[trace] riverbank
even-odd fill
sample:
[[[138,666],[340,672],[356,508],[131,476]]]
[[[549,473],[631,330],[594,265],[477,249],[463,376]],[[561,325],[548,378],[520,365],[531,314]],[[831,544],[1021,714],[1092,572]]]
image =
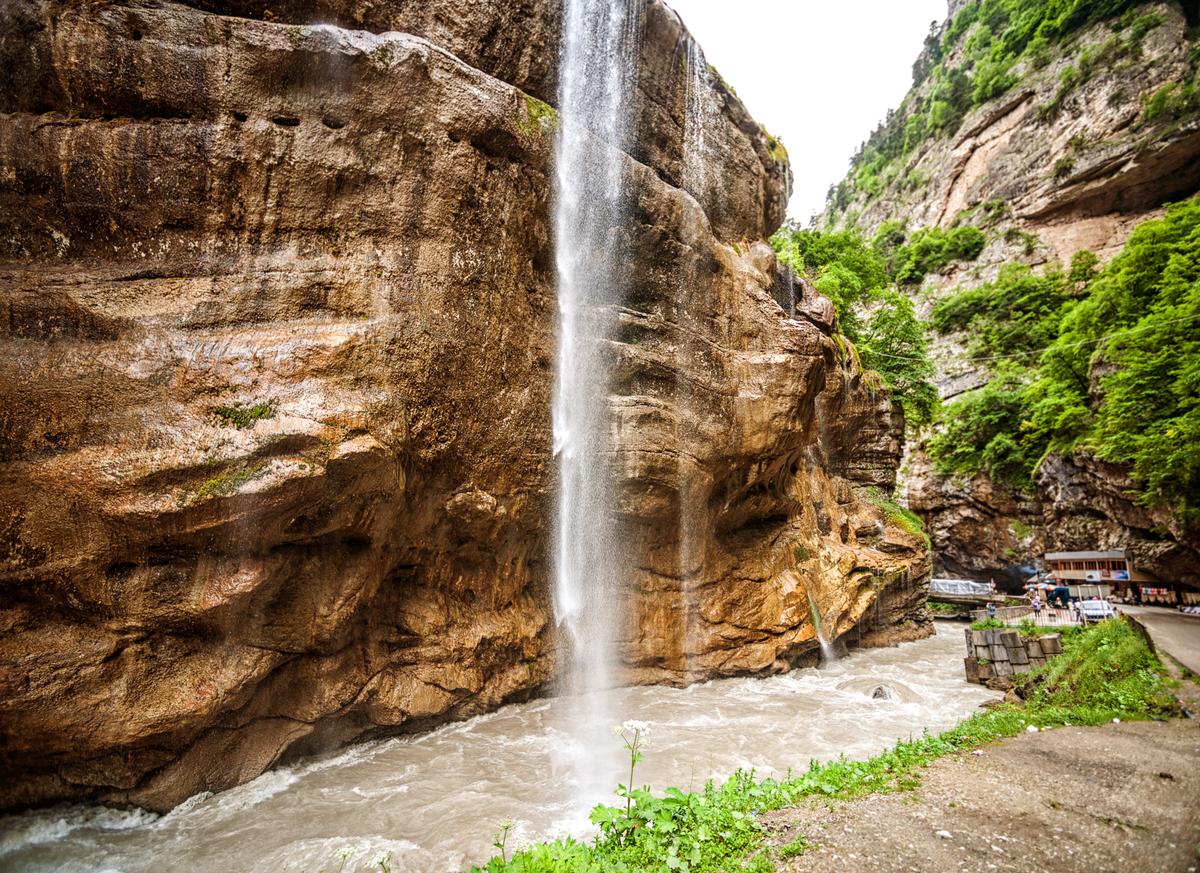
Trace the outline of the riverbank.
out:
[[[242,786],[211,796],[197,796],[167,816],[83,806],[40,810],[0,820],[0,869],[14,873],[93,873],[100,869],[139,873],[179,870],[249,873],[381,873],[380,861],[403,873],[453,873],[496,854],[492,844],[501,822],[512,821],[507,849],[569,835],[585,840],[596,831],[586,817],[596,802],[615,803],[614,788],[629,776],[620,741],[605,723],[602,737],[589,749],[574,741],[568,729],[577,700],[548,696],[420,734],[365,743],[275,769]],[[617,720],[636,719],[653,725],[646,758],[637,768],[636,783],[660,792],[671,785],[690,791],[742,769],[777,778],[815,758],[869,758],[906,736],[948,729],[1000,694],[962,681],[962,629],[946,628],[932,637],[887,648],[857,649],[826,668],[806,668],[771,677],[715,680],[686,687],[640,686],[613,689],[604,702]],[[612,755],[612,769],[593,795],[573,779],[572,760],[579,754]],[[879,686],[887,687],[891,697],[874,697]]]
[[[485,869],[490,873],[535,873],[566,870],[624,871],[669,869],[690,872],[739,870],[762,873],[804,857],[817,841],[799,825],[805,810],[834,809],[842,801],[869,803],[903,791],[889,802],[920,804],[920,797],[912,793],[929,774],[928,766],[942,758],[941,769],[969,757],[989,761],[998,754],[1016,754],[1024,780],[1046,785],[1036,757],[1025,759],[1017,742],[995,745],[998,740],[1055,729],[1066,732],[1055,740],[1065,742],[1083,726],[1167,718],[1179,712],[1169,676],[1138,633],[1125,621],[1109,621],[1068,637],[1064,652],[1021,683],[1024,701],[996,706],[941,734],[903,742],[880,755],[862,762],[841,760],[813,765],[805,774],[781,781],[755,781],[752,774],[740,773],[720,787],[710,785],[701,793],[670,792],[660,797],[635,789],[626,808],[598,807],[592,818],[602,826],[601,836],[589,845],[567,840],[528,848],[510,859],[494,858]],[[989,800],[989,780],[975,780],[977,804],[1004,809],[1000,794]],[[878,847],[880,852],[898,851],[905,834],[898,831]],[[831,862],[845,869],[850,849],[830,851]],[[1111,777],[1120,776],[1120,767],[1105,769],[1103,744],[1096,767]],[[1142,750],[1146,763],[1156,758],[1157,749],[1151,745]],[[851,830],[842,832],[847,845],[862,842]],[[1111,846],[1101,842],[1094,851],[1111,858]],[[1192,725],[1170,722],[1170,730],[1190,730]],[[983,869],[1001,869],[996,860],[983,862]],[[933,869],[919,863],[910,869]],[[1018,752],[996,752],[1014,746]],[[1046,818],[1056,811],[1047,805]],[[893,858],[887,869],[898,869]]]
[[[932,763],[923,773],[920,786],[904,793],[877,794],[844,803],[809,801],[797,807],[772,813],[762,819],[781,870],[827,873],[846,871],[1006,871],[1196,871],[1200,836],[1200,725],[1194,720],[1173,719],[1167,722],[1133,722],[1025,733],[979,750],[957,753]]]

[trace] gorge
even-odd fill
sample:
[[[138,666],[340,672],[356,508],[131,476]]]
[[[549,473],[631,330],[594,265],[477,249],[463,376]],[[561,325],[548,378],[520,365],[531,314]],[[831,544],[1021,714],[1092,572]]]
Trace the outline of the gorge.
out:
[[[895,276],[930,331],[933,378],[943,402],[941,422],[971,422],[948,430],[940,424],[912,436],[901,491],[929,527],[937,574],[996,581],[1015,588],[1037,569],[1044,553],[1118,549],[1147,577],[1189,591],[1200,589],[1200,533],[1195,514],[1200,486],[1187,451],[1136,460],[1161,442],[1194,442],[1187,434],[1195,392],[1173,378],[1192,369],[1196,309],[1187,266],[1194,256],[1190,216],[1200,184],[1200,130],[1196,98],[1198,9],[1190,2],[1123,2],[1061,5],[986,1],[950,3],[948,18],[932,28],[914,68],[914,87],[856,154],[847,177],[832,188],[820,227],[853,230],[895,267],[902,251],[908,259]],[[1135,359],[1148,361],[1157,347],[1167,350],[1156,364],[1165,385],[1139,384],[1139,410],[1118,424],[1106,409],[1123,408],[1114,375]],[[975,245],[956,252],[940,246],[952,234],[975,234]],[[1176,218],[1163,223],[1173,202]]]
[[[817,623],[843,643],[882,644],[927,636],[928,543],[890,500],[902,449],[903,414],[835,331],[834,305],[780,267],[766,239],[782,223],[789,173],[786,154],[706,65],[677,16],[657,0],[625,4],[529,2],[473,5],[330,2],[13,0],[0,9],[0,61],[13,73],[0,90],[0,332],[0,617],[1,809],[86,799],[159,811],[351,742],[422,730],[545,694],[587,688],[779,673],[817,659]]]

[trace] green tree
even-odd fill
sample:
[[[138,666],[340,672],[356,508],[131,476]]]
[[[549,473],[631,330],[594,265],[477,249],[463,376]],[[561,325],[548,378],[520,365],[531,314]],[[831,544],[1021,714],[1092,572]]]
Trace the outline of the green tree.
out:
[[[788,226],[772,237],[772,244],[780,259],[812,284],[817,291],[832,300],[837,311],[837,329],[858,348],[864,367],[879,374],[881,380],[903,407],[908,424],[916,427],[931,420],[937,404],[937,391],[931,380],[935,371],[928,352],[928,339],[909,299],[890,287],[892,280],[883,250],[886,241],[877,236],[870,246],[857,231],[824,232]],[[903,242],[903,226],[891,228],[894,241]]]
[[[916,315],[911,299],[891,288],[877,293],[878,307],[864,329],[858,346],[864,366],[879,373],[891,393],[900,400],[908,426],[918,427],[931,421],[938,405],[938,392],[932,381],[936,371],[929,355],[929,342],[922,324]]]

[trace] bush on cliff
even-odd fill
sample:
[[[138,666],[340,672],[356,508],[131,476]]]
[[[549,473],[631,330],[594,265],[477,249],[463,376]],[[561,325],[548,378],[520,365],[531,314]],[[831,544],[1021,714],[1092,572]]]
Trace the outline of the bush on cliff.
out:
[[[1077,257],[1068,272],[1053,267],[1039,276],[1023,266],[1004,269],[996,282],[956,294],[938,304],[932,318],[939,331],[962,329],[971,335],[969,352],[992,367],[992,381],[944,408],[945,432],[931,442],[930,451],[939,470],[967,475],[983,469],[998,480],[1025,486],[1046,452],[1088,451],[1108,461],[1129,465],[1142,504],[1169,508],[1186,523],[1200,523],[1200,197],[1168,207],[1166,217],[1145,222],[1134,231],[1121,254],[1105,270],[1094,272],[1094,258]],[[976,439],[976,445],[962,446],[963,439]]]
[[[757,817],[763,812],[792,805],[807,797],[849,799],[876,793],[910,789],[919,785],[921,768],[943,756],[1018,734],[1030,726],[1095,725],[1111,721],[1166,717],[1177,711],[1160,664],[1140,636],[1126,622],[1114,619],[1064,639],[1064,652],[1027,677],[1025,706],[1003,705],[971,717],[949,731],[902,742],[867,761],[812,761],[806,771],[782,780],[755,780],[753,773],[739,772],[719,787],[710,781],[700,793],[669,789],[658,797],[644,788],[628,792],[628,807],[598,806],[591,815],[602,831],[590,844],[567,839],[525,848],[510,858],[495,857],[474,873],[625,873],[666,870],[694,873],[775,870],[775,857]]]
[[[1137,51],[1139,42],[1162,20],[1152,14],[1138,14],[1151,0],[977,0],[964,4],[942,32],[934,25],[925,41],[925,50],[913,68],[914,90],[882,122],[854,156],[846,180],[830,188],[828,202],[831,214],[847,209],[857,191],[875,198],[895,174],[893,164],[913,151],[928,137],[954,134],[969,111],[1009,92],[1021,79],[1021,74],[1046,67],[1054,49],[1066,43],[1073,33],[1098,21],[1112,20],[1126,38],[1111,38],[1083,58],[1046,112],[1056,111],[1063,98],[1098,66]],[[1169,101],[1164,96],[1159,102],[1164,108]]]
[[[932,381],[934,369],[929,353],[928,339],[910,300],[889,287],[892,279],[886,258],[855,231],[825,232],[786,226],[771,239],[780,260],[811,282],[816,290],[833,301],[837,315],[837,329],[856,346],[865,368],[877,372],[888,390],[902,405],[908,425],[916,427],[931,420],[937,405],[937,393]]]

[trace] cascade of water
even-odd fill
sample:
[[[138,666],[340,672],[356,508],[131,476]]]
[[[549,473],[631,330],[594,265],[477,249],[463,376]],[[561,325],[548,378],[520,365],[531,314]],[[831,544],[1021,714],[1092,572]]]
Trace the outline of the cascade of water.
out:
[[[808,593],[809,606],[815,632],[820,648],[822,663],[827,664],[837,661],[837,654],[832,644],[825,636],[822,617],[811,594]]]
[[[554,551],[555,609],[565,653],[563,691],[578,696],[568,745],[579,753],[569,761],[585,798],[614,784],[602,751],[613,745],[611,737],[599,738],[614,722],[599,691],[612,686],[617,637],[622,628],[620,550],[615,527],[616,501],[606,342],[612,335],[614,308],[621,301],[623,281],[615,242],[625,206],[621,148],[627,143],[632,76],[637,64],[638,0],[565,0],[559,83],[559,133],[556,146],[554,220],[559,317],[552,422],[558,481]]]
[[[702,353],[696,341],[698,326],[694,305],[701,280],[701,258],[685,256],[679,266],[675,307],[676,337],[676,376],[675,383],[678,492],[679,496],[678,543],[682,616],[683,671],[687,679],[695,678],[694,658],[699,646],[699,628],[698,589],[703,580],[698,576],[704,565],[704,513],[705,489],[694,459],[698,453],[692,445],[697,421],[694,378],[702,366]],[[697,43],[685,35],[685,114],[683,122],[681,187],[696,198],[707,188],[709,160],[706,151],[710,87],[706,60]],[[699,246],[704,230],[701,211],[685,203],[681,213],[681,239],[690,249]]]

